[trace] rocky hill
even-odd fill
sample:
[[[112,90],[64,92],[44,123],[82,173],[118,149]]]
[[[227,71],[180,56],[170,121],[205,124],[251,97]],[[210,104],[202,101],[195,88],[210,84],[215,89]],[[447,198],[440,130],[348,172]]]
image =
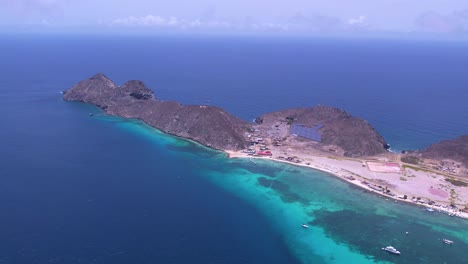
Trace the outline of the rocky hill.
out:
[[[350,157],[371,156],[385,152],[386,142],[367,121],[352,116],[342,110],[336,108],[321,106],[306,108],[291,109],[267,114],[260,118],[263,124],[257,125],[250,124],[232,115],[217,107],[198,105],[183,105],[177,102],[158,100],[153,91],[145,86],[144,82],[133,80],[119,86],[101,73],[80,82],[64,93],[64,100],[89,103],[99,107],[108,114],[129,118],[139,119],[156,128],[166,133],[193,140],[212,148],[224,150],[240,150],[246,148],[249,144],[248,134],[257,129],[260,133],[267,134],[278,129],[273,124],[283,121],[289,124],[284,125],[285,136],[289,136],[289,128],[291,124],[300,124],[306,126],[320,125],[321,142],[319,144],[327,148],[331,146],[341,149],[336,154]]]
[[[158,100],[152,90],[148,88],[140,81],[129,81],[120,87],[103,74],[98,74],[90,78],[82,81],[64,93],[64,99],[70,101],[76,101],[88,103],[98,106],[108,114],[129,118],[139,119],[156,128],[166,133],[193,140],[212,148],[226,150],[239,150],[248,146],[244,135],[250,127],[248,123],[233,116],[219,108],[210,106],[184,105],[175,102]]]
[[[468,168],[468,135],[464,135],[452,140],[442,141],[434,144],[425,149],[421,150],[420,152],[423,158],[427,158],[439,160],[445,159],[449,159],[460,162],[466,167]]]
[[[370,156],[386,152],[387,144],[381,135],[365,120],[355,117],[340,109],[326,106],[314,106],[316,107],[290,109],[266,114],[256,120],[261,122],[261,127],[271,127],[274,123],[276,127],[279,122],[287,120],[290,125],[295,124],[299,124],[306,127],[311,127],[320,126],[318,132],[321,136],[321,141],[317,145],[328,146],[336,146],[341,148],[343,155],[349,157],[353,157]]]

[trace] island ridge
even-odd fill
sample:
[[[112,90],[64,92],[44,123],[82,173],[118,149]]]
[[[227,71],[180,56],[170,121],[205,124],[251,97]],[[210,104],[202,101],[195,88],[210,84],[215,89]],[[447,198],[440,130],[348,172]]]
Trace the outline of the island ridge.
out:
[[[437,143],[423,150],[392,153],[388,151],[389,145],[383,138],[367,121],[353,116],[340,109],[324,106],[290,109],[266,114],[257,118],[254,123],[249,123],[234,116],[217,107],[204,105],[185,105],[175,102],[158,100],[153,91],[145,86],[143,82],[134,80],[119,86],[103,74],[98,74],[78,83],[64,93],[64,100],[94,104],[108,114],[128,118],[140,119],[151,126],[169,134],[192,140],[209,147],[227,152],[230,157],[257,158],[264,158],[313,168],[328,172],[365,189],[394,199],[418,204],[444,211],[454,216],[468,218],[468,134],[454,140]]]

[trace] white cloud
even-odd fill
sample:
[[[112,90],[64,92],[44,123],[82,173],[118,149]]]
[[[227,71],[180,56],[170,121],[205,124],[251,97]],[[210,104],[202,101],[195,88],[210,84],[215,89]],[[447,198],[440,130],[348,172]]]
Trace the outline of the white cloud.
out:
[[[360,16],[355,18],[352,18],[348,19],[347,24],[351,26],[365,27],[369,25],[368,24],[367,21],[366,23],[367,17],[363,15]]]
[[[169,25],[167,19],[159,16],[147,15],[148,16],[138,17],[131,16],[124,18],[119,18],[114,20],[109,24],[111,25],[128,26],[165,26]]]
[[[342,20],[336,17],[317,14],[306,16],[301,13],[297,13],[293,16],[277,20],[276,22],[266,21],[259,21],[252,17],[246,17],[240,20],[225,20],[213,17],[209,20],[201,18],[193,19],[185,19],[173,16],[165,17],[151,14],[138,17],[132,16],[115,19],[103,24],[114,27],[139,27],[166,30],[177,30],[222,31],[247,32],[268,32],[313,33],[322,32],[331,33],[335,33],[347,31],[352,32],[358,30],[369,30],[370,28],[367,21],[367,17],[363,15],[346,20]]]
[[[132,16],[115,19],[106,24],[115,27],[143,27],[164,28],[177,29],[175,30],[196,29],[219,30],[227,29],[236,30],[246,29],[260,31],[288,30],[288,24],[264,22],[252,22],[248,23],[242,22],[237,23],[228,21],[218,20],[214,20],[196,19],[192,20],[182,19],[174,16],[166,17],[149,15],[138,17]]]

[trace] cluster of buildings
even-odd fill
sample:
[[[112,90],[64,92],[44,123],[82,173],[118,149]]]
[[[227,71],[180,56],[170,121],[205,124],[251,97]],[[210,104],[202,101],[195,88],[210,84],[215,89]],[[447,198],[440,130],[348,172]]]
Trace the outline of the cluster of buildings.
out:
[[[441,161],[439,165],[434,166],[434,169],[444,172],[456,174],[458,169],[460,168],[460,165],[455,164],[455,162]]]
[[[295,157],[290,157],[278,156],[277,159],[282,160],[283,160],[296,163],[302,163],[302,160],[294,156]]]
[[[412,197],[412,201],[416,203],[424,204],[433,205],[435,204],[435,202],[425,198],[417,197]]]
[[[272,156],[272,152],[264,142],[264,138],[257,135],[253,135],[249,134],[247,136],[249,140],[250,144],[249,148],[245,150],[243,150],[243,152],[249,154],[247,155],[260,156]]]
[[[282,140],[275,138],[272,140],[272,145],[275,146],[282,146],[283,144],[282,145]]]
[[[432,212],[435,210],[431,208],[433,207],[437,207],[439,211],[444,210],[450,216],[455,216],[462,217],[459,213],[468,213],[468,206],[463,209],[459,209],[454,205],[444,205],[436,204],[436,202],[426,198],[416,197],[411,197],[411,201],[415,203],[424,205],[428,205],[432,206],[425,210]],[[397,196],[385,187],[367,182],[368,181],[362,181],[361,183],[367,186],[371,189],[389,196],[404,200],[408,199],[407,195],[399,195]]]
[[[387,187],[383,187],[383,186],[371,183],[368,182],[364,180],[361,183],[367,186],[371,189],[375,191],[380,192],[384,194],[392,197],[396,197],[396,194],[392,193]]]

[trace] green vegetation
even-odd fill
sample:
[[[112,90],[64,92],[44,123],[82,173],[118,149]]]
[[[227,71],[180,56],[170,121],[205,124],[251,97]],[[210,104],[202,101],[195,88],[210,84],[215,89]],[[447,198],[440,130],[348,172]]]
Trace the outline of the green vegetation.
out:
[[[463,181],[452,178],[446,178],[445,181],[449,182],[454,185],[457,186],[465,187],[468,186],[468,183],[467,183]]]
[[[294,120],[295,120],[294,117],[286,117],[287,123],[289,125],[293,124]]]
[[[418,167],[407,165],[403,164],[402,167],[404,169],[413,169],[411,170],[418,171],[423,170],[424,172],[424,170]],[[427,169],[426,171],[428,171]]]
[[[424,168],[420,167],[417,167],[410,165],[403,164],[402,167],[404,169],[411,169],[415,171],[418,171],[431,172],[440,174],[440,172],[436,172],[429,169]]]
[[[337,156],[326,156],[327,158],[341,161],[343,160],[347,160],[343,157]]]
[[[403,156],[402,158],[401,156],[401,161],[409,164],[418,165],[420,161],[419,158],[412,156]]]
[[[411,169],[417,171],[421,170],[417,167],[412,166],[403,164],[402,167],[404,169]]]
[[[451,199],[455,199],[454,200],[459,197],[458,196],[458,195],[454,189],[451,189],[450,191],[450,195]]]
[[[458,197],[458,196],[453,188],[452,190],[451,188],[450,193],[450,201],[451,205],[454,205],[457,197]]]

